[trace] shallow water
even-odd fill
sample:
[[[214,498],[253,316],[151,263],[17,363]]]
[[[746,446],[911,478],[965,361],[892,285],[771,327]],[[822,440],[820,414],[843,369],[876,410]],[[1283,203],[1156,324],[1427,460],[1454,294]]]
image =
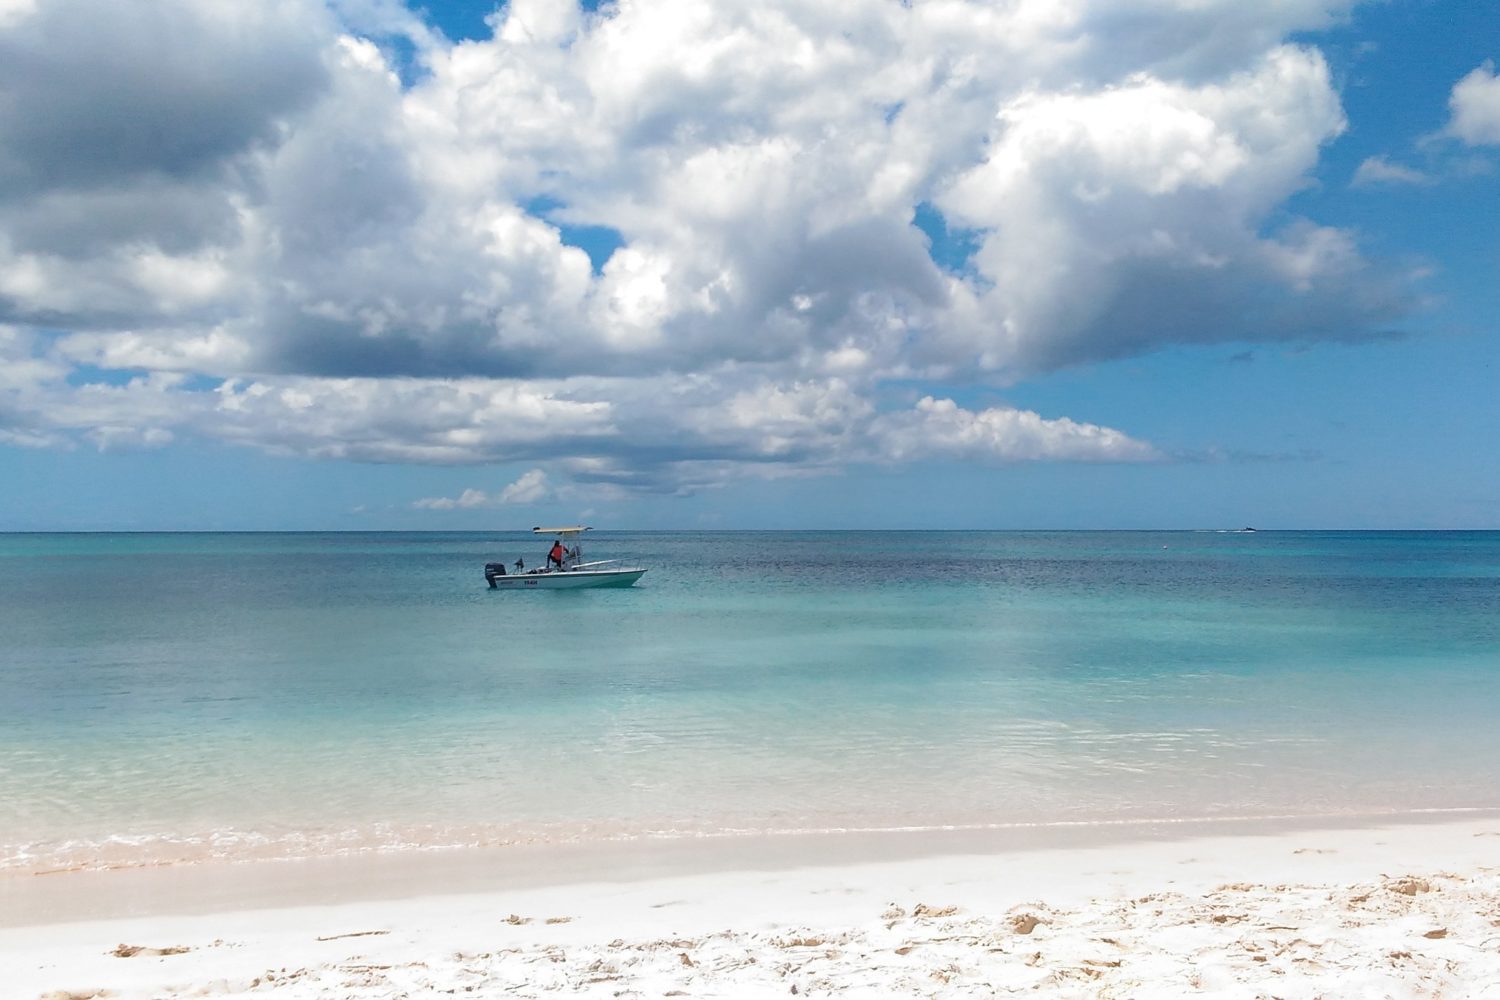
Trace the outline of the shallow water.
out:
[[[545,546],[530,536],[480,533],[0,535],[0,867],[15,870],[519,841],[834,829],[877,829],[1322,815],[1499,806],[1500,533],[723,533],[601,533],[588,552],[652,567],[631,590],[495,593],[483,587],[482,563],[522,555],[539,564]]]

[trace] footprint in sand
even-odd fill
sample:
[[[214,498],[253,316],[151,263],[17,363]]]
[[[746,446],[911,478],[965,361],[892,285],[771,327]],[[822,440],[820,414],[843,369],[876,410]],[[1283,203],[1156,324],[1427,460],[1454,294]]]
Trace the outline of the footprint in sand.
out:
[[[1337,853],[1336,849],[1314,848],[1300,848],[1293,851],[1294,855],[1309,854],[1324,855]]]

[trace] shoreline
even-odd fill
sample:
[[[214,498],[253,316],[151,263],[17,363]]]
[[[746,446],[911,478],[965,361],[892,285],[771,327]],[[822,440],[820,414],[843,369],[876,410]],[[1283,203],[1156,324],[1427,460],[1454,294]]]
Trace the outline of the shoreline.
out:
[[[1500,978],[1500,810],[1478,816],[1337,826],[1299,825],[1182,835],[1181,826],[1128,838],[1061,834],[1048,843],[889,834],[633,845],[626,850],[554,848],[438,858],[338,859],[68,874],[0,882],[0,953],[25,957],[10,974],[18,997],[177,996],[193,993],[369,996],[454,989],[474,995],[533,995],[560,989],[590,995],[728,994],[805,993],[964,995],[979,989],[1029,989],[1050,997],[1150,984],[1159,996],[1210,989],[1253,996],[1259,983],[1281,996],[1374,989],[1403,996],[1446,990],[1469,997]]]
[[[1500,822],[1500,807],[1427,808],[1392,812],[1017,823],[976,826],[765,831],[526,842],[476,846],[381,849],[290,858],[235,857],[34,871],[0,871],[0,929],[89,919],[201,914],[267,907],[284,908],[504,890],[558,887],[589,882],[633,882],[686,875],[707,876],[735,871],[781,871],[807,867],[834,867],[958,856],[985,856],[1200,840],[1235,836],[1270,837],[1301,832],[1337,832],[1382,828]]]

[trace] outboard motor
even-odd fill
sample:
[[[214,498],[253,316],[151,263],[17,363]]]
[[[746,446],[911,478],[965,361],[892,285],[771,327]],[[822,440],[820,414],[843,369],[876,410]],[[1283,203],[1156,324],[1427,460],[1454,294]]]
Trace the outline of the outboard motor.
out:
[[[495,582],[496,577],[507,575],[505,563],[492,563],[485,564],[485,577],[490,589],[497,589],[497,585]]]

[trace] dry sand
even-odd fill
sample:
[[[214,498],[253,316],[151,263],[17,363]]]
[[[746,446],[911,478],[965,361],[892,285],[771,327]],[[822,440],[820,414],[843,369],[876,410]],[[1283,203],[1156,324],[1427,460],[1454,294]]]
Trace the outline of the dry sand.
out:
[[[88,921],[28,923],[28,913],[63,912],[91,896],[120,903],[96,882],[72,873],[1,890],[0,995],[9,998],[252,996],[327,998],[587,996],[591,997],[958,996],[1123,997],[1500,997],[1500,817],[1477,816],[1453,822],[1213,836],[834,863],[841,841],[828,838],[801,852],[818,863],[797,868],[798,845],[781,844],[762,855],[746,844],[720,845],[714,865],[692,860],[693,874],[648,874],[615,880],[570,877],[505,879],[523,887],[490,884],[484,856],[448,861],[471,865],[477,892],[219,911],[180,892],[139,895],[139,886],[173,877],[163,872],[131,873],[130,894],[149,900],[146,914]],[[226,866],[197,873],[198,885],[220,878],[276,883],[274,865]],[[284,884],[274,893],[288,905],[309,898]],[[673,845],[652,848],[670,861]]]

